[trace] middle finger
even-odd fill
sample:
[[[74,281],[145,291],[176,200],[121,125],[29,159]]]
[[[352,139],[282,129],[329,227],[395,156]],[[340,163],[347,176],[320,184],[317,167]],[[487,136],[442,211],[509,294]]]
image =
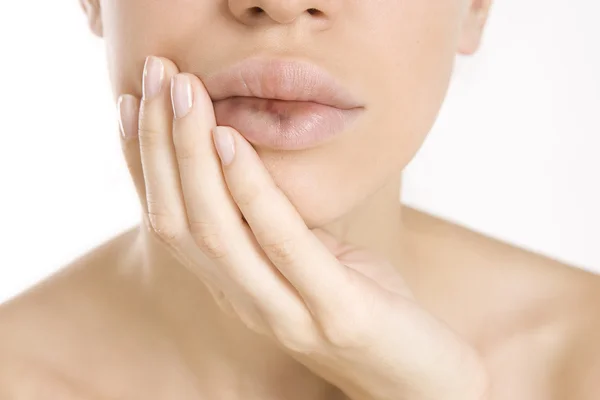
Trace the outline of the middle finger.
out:
[[[223,175],[221,164],[210,132],[216,125],[212,101],[202,83],[195,75],[183,73],[177,75],[172,81],[172,95],[175,118],[173,129],[173,137],[187,212],[190,231],[198,244],[212,260],[223,266],[229,276],[240,289],[251,297],[275,330],[284,335],[300,332],[307,339],[315,336],[314,325],[311,315],[296,290],[270,261],[257,243],[251,230],[242,219],[242,215],[231,195]]]
[[[139,118],[139,131],[140,153],[146,189],[146,214],[153,228],[160,238],[172,244],[180,239],[187,231],[187,220],[185,216],[179,178],[171,136],[172,116],[168,86],[171,77],[179,72],[177,67],[167,59],[149,56],[145,63],[143,79],[143,95]]]

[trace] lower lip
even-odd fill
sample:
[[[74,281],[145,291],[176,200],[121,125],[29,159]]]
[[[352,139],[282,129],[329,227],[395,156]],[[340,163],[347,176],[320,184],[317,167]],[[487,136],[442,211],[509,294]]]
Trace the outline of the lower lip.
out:
[[[253,145],[280,150],[298,150],[314,147],[329,141],[335,136],[344,131],[360,112],[361,108],[345,110],[312,102],[300,101],[287,101],[249,97],[234,97],[215,102],[214,107],[217,125],[231,126],[240,132]]]

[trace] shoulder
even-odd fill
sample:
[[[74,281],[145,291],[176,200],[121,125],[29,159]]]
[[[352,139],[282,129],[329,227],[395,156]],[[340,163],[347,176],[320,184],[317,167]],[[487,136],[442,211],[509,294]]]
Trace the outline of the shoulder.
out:
[[[54,368],[50,365],[34,358],[29,357],[21,352],[19,348],[7,349],[4,345],[0,350],[0,398],[8,400],[44,400],[48,399],[65,400],[108,400],[92,390],[83,386],[65,372]]]
[[[528,279],[539,284],[540,291],[532,291],[532,295],[538,296],[538,300],[532,302],[535,312],[527,315],[543,316],[541,326],[550,327],[551,336],[558,339],[550,341],[552,349],[547,356],[551,381],[556,399],[591,400],[600,400],[600,275],[532,253],[524,252],[518,263],[523,265],[522,269],[527,271]]]
[[[422,252],[428,261],[443,265],[452,264],[454,272],[460,267],[462,275],[471,278],[452,287],[447,279],[438,289],[462,307],[454,313],[460,316],[465,306],[483,322],[493,316],[494,325],[477,324],[472,336],[476,338],[493,339],[487,350],[490,357],[501,360],[497,367],[501,377],[509,376],[508,381],[523,379],[528,385],[540,378],[556,399],[600,400],[600,275],[592,273],[483,235],[459,225],[408,208],[403,217],[420,241],[413,248],[419,249],[419,243],[426,243]],[[515,377],[522,370],[532,370],[531,376]],[[431,243],[435,244],[436,252],[430,252]],[[477,298],[479,302],[473,303],[472,298]],[[468,326],[464,331],[471,332]]]
[[[563,362],[557,376],[561,392],[565,398],[580,400],[595,400],[600,399],[600,284],[596,284],[595,288],[583,290],[580,299],[579,310],[573,310],[570,327],[570,338],[563,354]]]
[[[60,400],[103,399],[87,386],[77,373],[82,371],[81,367],[96,354],[91,349],[98,346],[94,344],[113,323],[108,307],[112,307],[106,299],[111,296],[111,289],[106,290],[106,284],[112,284],[110,272],[125,254],[122,250],[124,242],[131,241],[133,231],[130,230],[106,242],[67,265],[58,272],[0,306],[0,399],[17,400],[55,399]],[[84,369],[92,370],[90,365]]]
[[[520,274],[526,284],[519,290],[530,291],[528,306],[525,312],[519,313],[522,326],[526,327],[524,336],[530,339],[522,342],[530,346],[521,348],[526,358],[539,360],[547,365],[542,369],[553,399],[592,400],[600,400],[600,275],[564,264],[533,253],[527,253],[516,259],[516,267],[527,272]],[[536,355],[536,349],[541,352]]]

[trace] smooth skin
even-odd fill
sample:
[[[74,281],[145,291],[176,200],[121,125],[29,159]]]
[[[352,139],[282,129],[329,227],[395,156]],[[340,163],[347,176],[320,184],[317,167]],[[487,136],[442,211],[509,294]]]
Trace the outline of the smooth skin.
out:
[[[487,376],[475,350],[419,306],[394,267],[370,254],[337,241],[335,237],[324,232],[314,234],[274,182],[251,145],[235,129],[216,126],[212,103],[200,80],[192,74],[177,74],[171,87],[176,121],[166,111],[170,99],[168,94],[155,97],[156,90],[147,90],[148,86],[163,86],[165,65],[172,75],[177,67],[168,61],[150,57],[145,75],[139,143],[133,140],[125,145],[127,155],[134,160],[140,147],[142,169],[131,160],[132,170],[144,171],[133,178],[140,188],[145,215],[149,215],[150,227],[174,256],[211,287],[213,295],[255,332],[267,335],[315,373],[333,383],[354,400],[421,399],[482,399],[487,390]],[[134,108],[137,99],[120,100],[123,116],[136,116],[126,108]],[[212,131],[220,155],[223,169],[210,143]],[[132,122],[123,122],[123,126],[132,127]]]
[[[600,397],[600,284],[597,276],[515,248],[399,204],[400,173],[426,135],[444,96],[453,52],[471,53],[477,48],[489,5],[486,1],[446,0],[437,2],[259,1],[104,0],[82,2],[93,31],[107,39],[111,75],[122,118],[122,147],[141,202],[141,223],[69,264],[62,271],[0,307],[0,398],[14,399],[363,399],[564,399],[591,400]],[[216,125],[211,102],[203,88],[202,77],[228,63],[223,54],[241,56],[259,44],[272,53],[287,48],[310,55],[363,94],[368,110],[363,122],[327,147],[289,154],[250,146],[240,133],[231,129],[236,150],[231,164],[223,165],[211,134]],[[153,71],[143,74],[146,55],[174,54],[160,59],[163,66],[159,86]],[[219,47],[210,41],[197,41],[203,28],[220,38]],[[184,85],[186,78],[193,85],[191,104]],[[322,10],[321,15],[303,13],[310,6]],[[297,44],[319,35],[309,48]],[[261,15],[244,12],[253,7],[263,7]],[[379,74],[366,73],[376,64]],[[360,162],[377,157],[378,163]]]

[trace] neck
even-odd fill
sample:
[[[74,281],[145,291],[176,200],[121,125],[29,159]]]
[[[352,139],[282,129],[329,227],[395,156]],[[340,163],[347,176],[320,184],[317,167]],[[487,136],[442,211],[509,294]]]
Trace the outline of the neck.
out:
[[[384,257],[395,265],[401,261],[400,245],[405,235],[402,222],[402,209],[400,201],[401,178],[397,177],[381,188],[361,204],[338,220],[321,227],[325,230],[333,234],[341,241],[363,247]]]
[[[172,258],[147,230],[139,229],[136,252],[144,290],[156,309],[162,326],[168,327],[167,337],[179,351],[181,362],[197,380],[197,384],[204,395],[213,395],[219,398],[235,389],[234,395],[246,399],[260,398],[265,399],[275,398],[315,400],[345,398],[339,390],[315,375],[278,347],[268,338],[255,334],[249,330],[236,318],[227,316],[216,306],[205,286],[192,273]],[[378,253],[400,267],[402,228],[400,197],[401,180],[399,176],[345,216],[323,227],[344,242],[367,248]]]

